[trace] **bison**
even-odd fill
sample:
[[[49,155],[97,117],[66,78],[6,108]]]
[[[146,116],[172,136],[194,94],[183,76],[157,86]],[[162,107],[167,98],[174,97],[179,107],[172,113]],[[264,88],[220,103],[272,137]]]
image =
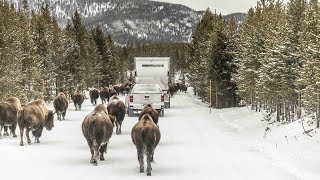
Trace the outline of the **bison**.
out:
[[[80,91],[77,91],[73,96],[73,100],[76,112],[77,110],[81,110],[81,106],[84,100],[84,96],[81,92],[80,94]]]
[[[112,89],[109,91],[109,98],[108,102],[109,102],[111,97],[113,96],[117,96],[118,94],[116,90]]]
[[[69,104],[67,99],[64,93],[62,92],[61,91],[55,99],[54,98],[53,105],[55,109],[56,114],[57,112],[57,116],[58,120],[61,120],[61,115],[64,121],[66,113],[68,107],[68,103]]]
[[[113,132],[113,121],[115,121],[115,117],[108,115],[108,113],[105,108],[103,104],[98,104],[95,108],[90,114],[86,116],[82,124],[82,130],[83,134],[86,139],[90,149],[91,154],[91,158],[90,163],[91,163],[96,166],[97,164],[97,159],[100,153],[100,160],[104,160],[104,152],[108,153],[107,152],[107,146]]]
[[[159,115],[157,111],[156,110],[152,108],[151,104],[147,104],[149,105],[146,105],[140,113],[139,116],[139,120],[141,119],[144,114],[148,114],[152,117],[153,121],[157,126],[158,123]]]
[[[119,100],[117,96],[115,95],[111,97],[107,106],[108,113],[111,115],[115,116],[116,118],[115,125],[116,123],[116,134],[121,134],[121,129],[122,123],[124,119],[125,115],[125,103],[124,105],[123,101]]]
[[[134,126],[132,129],[131,134],[132,141],[136,147],[137,151],[138,159],[140,167],[140,173],[144,172],[144,154],[146,155],[147,161],[147,176],[151,176],[151,172],[152,168],[151,166],[151,162],[153,162],[153,157],[155,149],[159,142],[161,137],[160,131],[159,129],[153,121],[151,116],[147,114],[146,114],[142,116],[142,117]]]
[[[104,104],[109,101],[109,88],[108,87],[104,87],[100,92],[100,96],[102,103],[103,104]]]
[[[20,135],[21,139],[20,144],[22,146],[24,145],[23,141],[23,137],[24,129],[26,129],[26,133],[28,144],[32,144],[29,136],[29,132],[31,131],[35,138],[36,143],[40,143],[39,138],[41,137],[44,126],[49,132],[54,126],[54,122],[53,118],[54,118],[53,112],[52,110],[48,110],[43,100],[36,100],[27,104],[22,108],[19,119],[18,118],[18,123],[20,130]]]
[[[2,137],[2,130],[4,127],[4,136],[9,136],[8,129],[8,125],[10,129],[10,130],[13,135],[13,137],[17,137],[16,133],[15,132],[17,125],[18,115],[21,108],[21,104],[19,99],[15,97],[10,97],[4,101],[0,102],[0,137]]]
[[[90,99],[92,104],[95,105],[97,104],[97,100],[99,97],[99,92],[96,88],[92,88],[89,92]]]

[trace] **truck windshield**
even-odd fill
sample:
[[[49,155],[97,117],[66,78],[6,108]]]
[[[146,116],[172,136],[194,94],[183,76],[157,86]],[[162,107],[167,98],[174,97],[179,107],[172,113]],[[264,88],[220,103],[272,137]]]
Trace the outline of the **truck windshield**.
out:
[[[155,85],[137,85],[132,89],[132,93],[162,93],[160,87]]]

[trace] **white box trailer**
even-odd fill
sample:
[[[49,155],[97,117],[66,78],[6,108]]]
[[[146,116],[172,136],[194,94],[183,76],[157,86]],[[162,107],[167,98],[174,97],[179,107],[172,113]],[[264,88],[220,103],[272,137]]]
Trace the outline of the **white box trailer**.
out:
[[[161,88],[164,93],[164,102],[165,108],[170,108],[170,95],[168,89],[169,91],[170,73],[170,57],[135,57],[134,59],[135,69],[134,73],[135,77],[135,83],[138,84],[158,84]]]

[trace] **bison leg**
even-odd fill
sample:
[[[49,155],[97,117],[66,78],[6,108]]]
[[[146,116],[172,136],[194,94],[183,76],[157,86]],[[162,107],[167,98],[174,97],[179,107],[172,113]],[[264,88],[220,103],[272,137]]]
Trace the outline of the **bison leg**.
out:
[[[117,135],[121,134],[121,125],[116,119],[116,133]]]
[[[75,109],[77,112],[77,105],[78,104],[74,103]]]
[[[62,115],[64,121],[65,119],[66,111],[62,112]]]
[[[118,135],[119,134],[121,134],[122,121],[117,122],[119,123]]]
[[[147,160],[147,176],[151,176],[151,172],[152,168],[151,164],[153,151],[152,148],[147,148],[146,152]]]
[[[30,128],[27,128],[25,133],[26,133],[27,140],[28,144],[31,144],[31,141],[29,136]]]
[[[92,142],[88,140],[87,141],[90,151],[91,155],[90,163],[93,163],[94,156],[94,152],[92,146]]]
[[[16,133],[14,132],[16,132],[17,122],[14,123],[9,127],[11,132],[13,135],[13,137],[17,137]]]
[[[140,173],[143,173],[144,171],[144,160],[143,149],[144,148],[140,147],[141,148],[137,147],[137,151],[138,159],[140,167]]]
[[[2,130],[4,126],[5,125],[0,125],[0,139],[2,139]]]
[[[8,126],[4,126],[4,131],[3,136],[9,136],[8,130]]]
[[[21,126],[19,126],[20,130],[20,135],[21,141],[20,142],[20,146],[24,146],[23,139],[24,128],[21,124]]]
[[[93,154],[91,161],[94,166],[97,166],[97,159],[99,155],[99,147],[95,139],[93,142],[92,148]]]
[[[154,158],[154,148],[153,151],[151,153],[151,162],[155,163],[153,162],[155,162],[153,156]]]
[[[33,131],[32,132],[32,133],[35,137],[35,141],[36,143],[40,143],[40,142],[39,138],[41,137],[43,129],[43,128],[42,124],[37,130]]]
[[[62,120],[61,115],[62,117],[62,113],[60,111],[57,113],[58,119],[59,120],[61,121]]]
[[[99,151],[100,153],[100,159],[101,161],[105,160],[104,155],[104,153],[107,153],[107,146],[108,144],[107,143],[101,147]]]

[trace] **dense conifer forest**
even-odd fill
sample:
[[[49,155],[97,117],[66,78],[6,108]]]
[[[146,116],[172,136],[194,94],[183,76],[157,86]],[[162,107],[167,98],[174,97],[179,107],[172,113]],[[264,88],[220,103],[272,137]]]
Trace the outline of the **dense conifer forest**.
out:
[[[291,122],[304,116],[312,116],[319,128],[320,110],[320,50],[319,36],[320,30],[320,21],[319,0],[290,0],[287,5],[277,0],[260,0],[255,8],[249,10],[244,21],[238,25],[233,19],[225,20],[221,15],[214,13],[208,9],[203,15],[193,32],[190,42],[169,42],[161,44],[144,44],[140,42],[132,42],[124,46],[117,45],[112,38],[112,34],[104,34],[98,25],[91,29],[86,29],[79,14],[75,12],[72,18],[64,28],[59,27],[56,20],[50,13],[48,6],[44,5],[39,12],[32,11],[25,0],[22,9],[16,9],[5,1],[0,0],[0,99],[13,95],[17,96],[24,102],[41,96],[43,81],[45,86],[45,94],[48,98],[61,89],[72,94],[77,88],[82,90],[92,87],[102,87],[127,81],[132,80],[133,56],[171,56],[171,75],[179,74],[180,83],[187,83],[194,88],[195,94],[206,102],[209,102],[209,85],[211,80],[213,101],[211,105],[216,108],[223,108],[239,106],[239,101],[248,103],[256,111],[265,110],[278,121]]]

